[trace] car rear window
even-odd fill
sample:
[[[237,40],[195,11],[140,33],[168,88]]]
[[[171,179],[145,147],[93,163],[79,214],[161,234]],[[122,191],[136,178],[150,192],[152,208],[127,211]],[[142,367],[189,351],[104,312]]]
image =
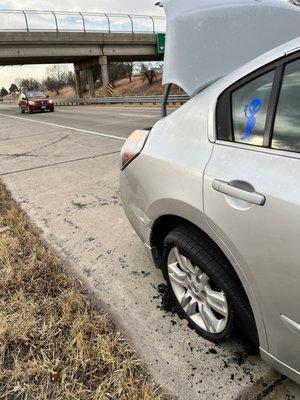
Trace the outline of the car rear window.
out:
[[[46,97],[44,93],[43,92],[35,91],[33,92],[27,92],[26,95],[28,98],[42,97],[42,98]]]
[[[270,97],[274,78],[274,71],[272,71],[255,79],[241,87],[232,93],[231,102],[232,100],[232,116],[234,140],[237,142],[259,146],[263,145],[264,134]]]

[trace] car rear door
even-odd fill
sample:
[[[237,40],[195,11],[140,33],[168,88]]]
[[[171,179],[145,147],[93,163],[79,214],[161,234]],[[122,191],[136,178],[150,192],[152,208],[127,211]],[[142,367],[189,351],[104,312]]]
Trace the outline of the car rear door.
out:
[[[204,210],[209,225],[230,250],[253,290],[262,313],[268,339],[268,351],[282,362],[299,371],[300,367],[300,290],[300,153],[300,63],[299,54],[275,63],[232,86],[220,97],[217,114],[218,136],[211,159],[207,167],[204,182]]]

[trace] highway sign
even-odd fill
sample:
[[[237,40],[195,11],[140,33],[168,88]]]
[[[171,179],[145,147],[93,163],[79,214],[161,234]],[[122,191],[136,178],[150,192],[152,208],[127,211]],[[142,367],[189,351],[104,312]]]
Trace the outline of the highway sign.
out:
[[[160,33],[158,34],[157,35],[157,49],[159,53],[164,53],[165,49],[165,45],[166,35],[165,33]]]

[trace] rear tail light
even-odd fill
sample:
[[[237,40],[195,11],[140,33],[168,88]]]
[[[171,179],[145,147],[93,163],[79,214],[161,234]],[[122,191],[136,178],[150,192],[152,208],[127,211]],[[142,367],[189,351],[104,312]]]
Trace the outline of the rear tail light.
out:
[[[131,162],[140,154],[143,149],[145,145],[150,132],[145,130],[135,130],[129,137],[126,141],[122,148],[121,152],[121,156],[120,165],[121,170],[124,170],[127,165]]]

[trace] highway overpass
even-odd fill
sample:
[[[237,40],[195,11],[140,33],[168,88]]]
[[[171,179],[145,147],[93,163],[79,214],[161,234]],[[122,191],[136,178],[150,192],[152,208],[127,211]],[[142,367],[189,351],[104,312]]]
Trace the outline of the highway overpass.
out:
[[[107,65],[109,62],[124,61],[158,61],[163,59],[163,54],[158,52],[157,45],[157,33],[164,29],[164,17],[80,13],[55,13],[51,11],[0,11],[0,65],[14,65],[60,63],[74,63],[77,92],[78,97],[82,97],[82,87],[80,79],[80,71],[87,70],[88,79],[91,97],[95,97],[95,91],[92,72],[92,67],[96,65],[101,66],[103,84],[105,88],[109,81]]]

